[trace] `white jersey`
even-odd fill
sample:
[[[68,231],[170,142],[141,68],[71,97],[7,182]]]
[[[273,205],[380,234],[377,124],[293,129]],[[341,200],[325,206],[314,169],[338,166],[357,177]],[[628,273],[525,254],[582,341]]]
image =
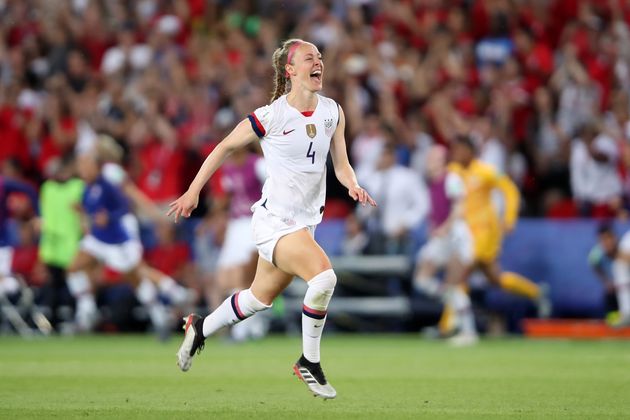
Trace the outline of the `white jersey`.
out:
[[[101,172],[106,181],[118,187],[120,187],[127,178],[127,174],[125,170],[121,165],[111,162],[107,162],[102,166],[102,170]]]
[[[268,174],[263,187],[261,199],[252,206],[252,211],[262,205],[270,212],[284,219],[290,224],[297,223],[309,226],[321,222],[326,192],[326,163],[331,140],[339,121],[339,106],[334,100],[318,95],[318,102],[314,111],[310,116],[306,116],[288,103],[285,94],[269,105],[257,109],[248,117],[256,134],[260,137]]]

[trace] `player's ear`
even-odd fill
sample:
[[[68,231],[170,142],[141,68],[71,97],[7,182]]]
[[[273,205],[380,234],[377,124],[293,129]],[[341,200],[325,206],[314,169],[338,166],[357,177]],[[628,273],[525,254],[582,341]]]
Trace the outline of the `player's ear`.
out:
[[[295,75],[295,69],[293,65],[288,63],[286,64],[285,65],[285,71],[287,75]],[[287,77],[288,79],[288,76]]]

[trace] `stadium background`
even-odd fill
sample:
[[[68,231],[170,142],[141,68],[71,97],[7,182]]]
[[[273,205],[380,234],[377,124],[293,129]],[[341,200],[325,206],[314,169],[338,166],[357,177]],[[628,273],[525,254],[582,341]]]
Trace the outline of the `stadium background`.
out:
[[[207,154],[236,123],[269,99],[273,79],[270,56],[282,39],[298,36],[318,44],[326,62],[325,92],[346,110],[348,147],[355,169],[370,172],[385,142],[395,142],[398,162],[422,174],[422,155],[431,143],[448,145],[459,132],[473,132],[482,157],[517,182],[523,198],[517,230],[505,241],[502,264],[551,286],[555,317],[603,318],[608,309],[605,291],[586,261],[601,219],[615,220],[618,233],[627,230],[630,187],[630,139],[628,103],[630,84],[630,2],[619,0],[408,0],[255,1],[187,0],[0,0],[0,158],[2,175],[28,181],[37,188],[50,176],[59,158],[92,143],[101,133],[110,134],[125,150],[125,165],[142,190],[162,207],[182,192]],[[441,307],[413,295],[409,282],[411,256],[427,236],[424,222],[410,231],[410,246],[392,271],[340,289],[336,299],[359,297],[357,314],[331,308],[332,320],[322,346],[328,369],[342,397],[326,406],[310,400],[286,377],[300,342],[294,335],[299,317],[280,313],[279,329],[289,333],[238,346],[219,341],[210,343],[192,371],[184,376],[173,367],[174,340],[159,344],[150,336],[96,336],[32,340],[0,336],[0,418],[62,417],[163,418],[183,417],[332,418],[483,418],[502,416],[572,418],[621,418],[628,413],[628,342],[488,340],[461,353],[440,343],[390,332],[416,331],[434,321]],[[192,220],[180,225],[143,219],[143,233],[148,261],[203,294],[211,282],[225,217],[213,211],[213,203],[224,194],[215,176]],[[23,197],[10,197],[12,241],[16,248],[14,267],[37,292],[45,293],[49,278],[38,259],[37,233]],[[608,183],[581,185],[583,164],[571,164],[582,124],[596,121],[597,133],[613,140],[607,171],[615,174]],[[522,331],[521,319],[534,313],[528,303],[488,288],[481,281],[473,290],[476,310],[482,311],[481,322],[502,319],[500,333]],[[343,257],[353,205],[331,176],[325,218],[316,235],[333,258]],[[131,295],[113,273],[107,273],[100,303],[113,303]],[[144,330],[147,324],[128,316],[127,307],[120,318],[110,317],[100,331]],[[390,299],[366,313],[372,294]],[[387,331],[391,334],[330,334],[335,331]],[[338,259],[353,271],[358,267],[349,260]]]
[[[383,143],[395,142],[399,163],[423,174],[423,155],[431,143],[448,145],[457,133],[473,133],[483,159],[511,176],[522,192],[522,220],[503,253],[504,264],[551,286],[556,316],[601,317],[606,312],[604,290],[587,266],[586,256],[595,239],[596,221],[560,222],[567,219],[627,218],[630,187],[627,168],[630,164],[628,94],[630,83],[630,46],[628,26],[630,7],[623,1],[397,1],[276,2],[272,1],[68,1],[2,1],[0,155],[3,175],[26,180],[37,186],[49,176],[58,158],[90,145],[99,134],[109,134],[126,149],[125,164],[141,189],[163,208],[183,191],[206,154],[246,113],[268,102],[273,77],[269,57],[280,41],[290,36],[303,37],[320,46],[327,64],[325,94],[337,100],[346,111],[348,148],[358,175],[374,172]],[[222,193],[220,174],[213,178],[193,221],[177,228],[148,220],[143,229],[148,261],[204,294],[204,277],[212,277],[212,246],[203,251],[198,244],[221,236],[221,219],[212,205]],[[585,170],[575,150],[584,123],[596,123],[596,135],[608,136],[616,145],[607,164],[614,169],[615,177],[592,187],[579,184]],[[329,171],[326,219],[317,236],[332,255],[342,254],[348,226],[343,222],[353,211],[353,205]],[[17,253],[15,268],[35,286],[46,284],[46,274],[37,263],[36,232],[18,217],[12,227]],[[410,257],[426,237],[423,223],[410,230],[413,246],[405,251]],[[506,296],[484,297],[488,306],[512,306]],[[391,286],[390,294],[410,294],[408,286]],[[16,213],[20,217],[20,200],[13,200]]]

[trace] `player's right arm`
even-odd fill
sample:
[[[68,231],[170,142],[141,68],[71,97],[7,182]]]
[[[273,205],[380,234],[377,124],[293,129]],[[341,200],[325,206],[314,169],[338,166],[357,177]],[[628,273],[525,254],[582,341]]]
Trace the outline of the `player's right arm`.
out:
[[[243,120],[236,126],[232,132],[215,147],[205,160],[188,189],[181,197],[171,203],[167,216],[174,215],[176,223],[180,216],[189,217],[198,204],[199,195],[203,187],[215,171],[219,168],[226,158],[235,150],[245,146],[250,143],[259,138],[250,124],[249,120]]]

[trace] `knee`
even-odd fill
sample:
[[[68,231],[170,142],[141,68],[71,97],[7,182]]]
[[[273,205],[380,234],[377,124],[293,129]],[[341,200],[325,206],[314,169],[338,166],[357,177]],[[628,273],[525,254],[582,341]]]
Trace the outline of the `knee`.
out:
[[[318,289],[323,291],[334,290],[337,283],[337,276],[332,268],[328,268],[318,274],[308,281],[309,288],[313,288]]]
[[[337,282],[337,277],[331,268],[320,273],[308,282],[308,288],[304,300],[305,305],[316,310],[326,310],[327,306],[331,299]]]

